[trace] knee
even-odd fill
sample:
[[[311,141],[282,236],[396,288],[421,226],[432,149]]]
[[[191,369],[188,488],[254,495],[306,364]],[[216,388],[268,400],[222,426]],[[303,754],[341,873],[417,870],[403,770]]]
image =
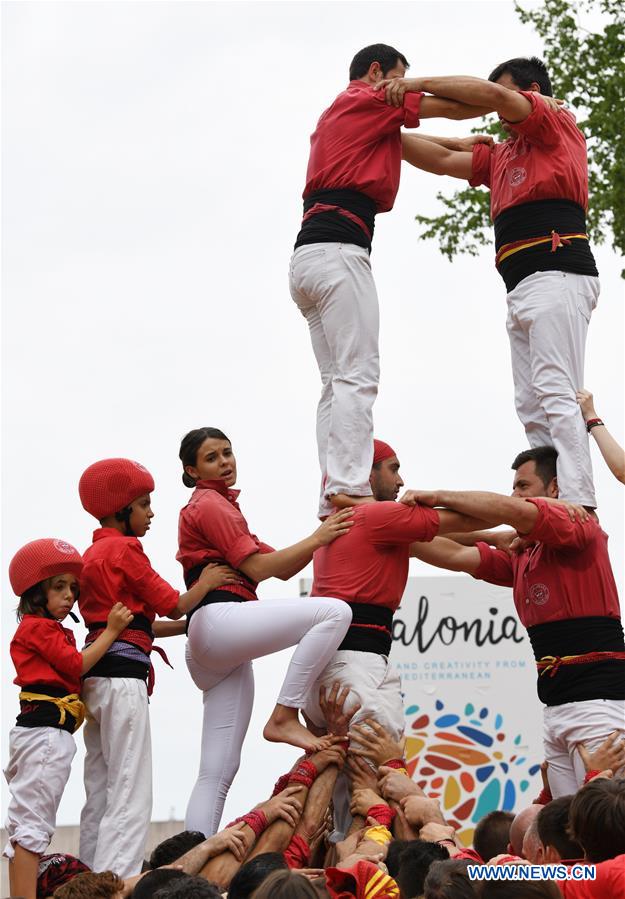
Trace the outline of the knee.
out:
[[[328,607],[327,617],[342,626],[348,627],[352,620],[352,610],[348,603],[338,599],[327,599]]]

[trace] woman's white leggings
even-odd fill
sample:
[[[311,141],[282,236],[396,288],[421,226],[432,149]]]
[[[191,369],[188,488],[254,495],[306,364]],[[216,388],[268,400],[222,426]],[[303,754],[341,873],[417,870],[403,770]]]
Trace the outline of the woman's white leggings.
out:
[[[276,703],[303,709],[307,694],[345,636],[352,617],[350,606],[339,599],[311,598],[215,603],[204,606],[194,614],[190,623],[186,651],[187,666],[196,686],[203,691],[204,706],[201,755],[199,775],[188,804],[185,826],[210,836],[218,830],[226,795],[239,767],[241,750],[251,715],[254,695],[254,682],[251,660],[297,645]]]

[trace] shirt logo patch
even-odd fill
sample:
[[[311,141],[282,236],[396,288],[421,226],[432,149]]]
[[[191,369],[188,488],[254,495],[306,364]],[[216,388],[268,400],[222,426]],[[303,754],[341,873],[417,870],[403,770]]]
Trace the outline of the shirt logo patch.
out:
[[[549,599],[550,594],[547,586],[543,584],[534,584],[530,590],[530,597],[533,603],[540,606],[544,605]]]
[[[509,182],[512,187],[520,186],[526,179],[527,175],[525,168],[521,167],[516,167],[511,170],[509,177]]]
[[[77,550],[71,545],[65,541],[55,539],[53,542],[54,547],[60,552],[66,554],[77,554]]]

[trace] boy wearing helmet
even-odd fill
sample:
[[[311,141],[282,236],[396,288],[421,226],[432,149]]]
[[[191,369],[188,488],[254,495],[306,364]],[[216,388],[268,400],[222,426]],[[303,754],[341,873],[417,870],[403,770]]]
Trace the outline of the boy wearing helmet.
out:
[[[206,568],[195,585],[183,596],[154,571],[139,539],[148,531],[153,514],[150,495],[155,486],[152,476],[141,464],[128,459],[116,458],[99,461],[87,468],[79,481],[81,505],[101,523],[94,533],[92,545],[85,552],[79,608],[89,631],[88,642],[97,638],[109,608],[121,599],[135,615],[132,622],[84,681],[83,694],[90,713],[85,730],[86,757],[84,774],[86,801],[81,814],[79,855],[93,870],[112,870],[122,878],[140,873],[152,804],[151,746],[148,707],[148,679],[151,673],[150,655],[154,637],[152,626],[157,615],[177,620],[196,605],[207,592],[237,580],[237,575],[225,565]]]
[[[5,773],[11,796],[7,818],[8,841],[2,853],[9,859],[11,895],[35,899],[39,858],[46,850],[54,831],[58,806],[69,775],[75,751],[73,732],[79,728],[84,718],[84,706],[80,698],[81,676],[95,664],[132,620],[132,613],[118,602],[111,607],[101,635],[81,653],[77,650],[73,632],[62,625],[78,596],[83,560],[75,548],[63,540],[48,538],[32,541],[20,549],[12,559],[9,569],[10,586],[20,598],[17,613],[20,623],[9,647],[16,672],[15,683],[20,686],[20,711],[9,739],[9,760]]]

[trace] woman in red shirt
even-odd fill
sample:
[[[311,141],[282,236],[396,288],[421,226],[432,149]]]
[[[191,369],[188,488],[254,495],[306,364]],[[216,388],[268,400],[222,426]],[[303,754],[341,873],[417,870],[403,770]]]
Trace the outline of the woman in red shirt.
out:
[[[330,516],[312,535],[289,547],[276,551],[251,533],[237,502],[239,491],[233,490],[238,471],[230,440],[215,428],[199,428],[188,433],[181,442],[180,457],[184,467],[183,483],[196,489],[180,514],[178,559],[182,564],[188,588],[196,581],[204,567],[211,562],[225,562],[238,571],[240,580],[208,593],[188,617],[187,665],[194,681],[204,694],[204,716],[200,772],[187,809],[186,826],[209,835],[217,831],[227,791],[238,769],[241,748],[251,715],[254,687],[251,660],[297,644],[274,710],[263,732],[266,739],[312,750],[319,747],[319,742],[299,721],[298,712],[315,680],[342,641],[352,618],[348,604],[332,598],[265,600],[257,602],[256,583],[274,576],[288,581],[311,561],[314,551],[348,531],[351,509]]]

